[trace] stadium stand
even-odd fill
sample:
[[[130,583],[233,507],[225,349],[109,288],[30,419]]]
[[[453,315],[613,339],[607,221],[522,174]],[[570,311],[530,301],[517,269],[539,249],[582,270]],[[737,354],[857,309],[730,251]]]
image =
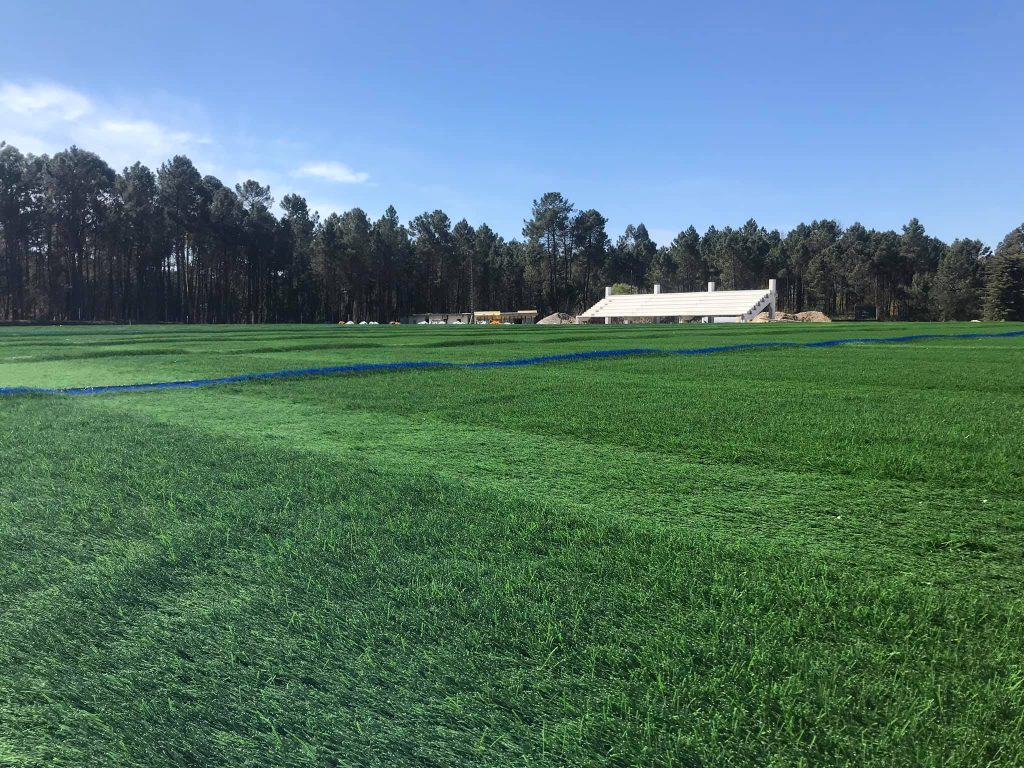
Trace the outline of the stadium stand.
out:
[[[603,318],[607,324],[614,319],[624,321],[640,319],[687,322],[699,319],[703,322],[748,322],[765,309],[773,318],[777,301],[776,280],[770,280],[767,289],[735,291],[716,291],[714,282],[710,283],[707,292],[661,293],[660,286],[655,285],[653,294],[626,294],[612,295],[610,286],[604,298],[578,316],[579,323]]]

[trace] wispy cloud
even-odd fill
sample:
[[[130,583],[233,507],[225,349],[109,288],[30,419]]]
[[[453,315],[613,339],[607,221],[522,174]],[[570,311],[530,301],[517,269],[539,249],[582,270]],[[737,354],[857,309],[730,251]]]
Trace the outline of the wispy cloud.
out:
[[[178,131],[164,127],[150,120],[102,120],[97,123],[81,127],[82,143],[91,148],[96,147],[99,154],[105,158],[108,154],[121,157],[147,158],[150,163],[162,162],[175,154],[186,153],[194,147],[211,142],[188,131]]]
[[[318,210],[322,216],[344,211],[365,200],[340,201],[331,189],[337,184],[356,185],[363,191],[374,185],[369,174],[338,162],[310,162],[300,166],[303,157],[316,156],[300,142],[253,138],[241,141],[236,137],[217,135],[215,141],[194,126],[208,124],[203,106],[189,103],[167,106],[159,94],[148,99],[142,93],[130,102],[111,102],[91,93],[87,94],[64,85],[48,82],[14,82],[0,80],[0,139],[32,155],[53,154],[74,144],[97,154],[117,170],[140,161],[154,170],[177,153],[189,156],[202,173],[216,175],[229,186],[250,178],[269,185],[278,202],[288,192],[307,195],[311,210]]]
[[[334,162],[306,163],[295,171],[294,175],[302,177],[309,177],[320,178],[337,183],[358,184],[367,182],[370,178],[368,173],[354,170],[345,164]]]
[[[158,165],[175,154],[191,152],[210,141],[189,131],[163,125],[147,116],[141,117],[126,110],[99,103],[82,93],[60,85],[49,83],[20,84],[0,81],[0,137],[23,150],[38,153],[60,151],[73,143],[96,153],[117,168],[139,161],[152,166]]]
[[[55,120],[67,122],[78,120],[93,111],[94,107],[91,101],[86,96],[61,86],[50,84],[38,84],[27,87],[4,81],[0,86],[0,108],[14,114],[38,119]]]

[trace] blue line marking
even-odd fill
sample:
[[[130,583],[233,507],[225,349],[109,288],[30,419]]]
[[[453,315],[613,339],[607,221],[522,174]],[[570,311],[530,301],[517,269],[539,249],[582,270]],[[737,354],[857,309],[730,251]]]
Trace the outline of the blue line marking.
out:
[[[171,389],[193,388],[255,380],[413,369],[519,367],[546,363],[645,355],[698,355],[766,348],[825,348],[848,344],[893,343],[940,339],[966,339],[1024,337],[1024,330],[1000,333],[930,334],[919,334],[894,337],[868,337],[835,339],[811,342],[753,342],[719,346],[670,350],[649,348],[618,349],[577,352],[495,361],[471,362],[417,361],[381,363],[363,363],[240,374],[224,377],[149,383],[57,388],[22,386],[0,387],[0,396],[26,394],[67,395],[85,395]]]

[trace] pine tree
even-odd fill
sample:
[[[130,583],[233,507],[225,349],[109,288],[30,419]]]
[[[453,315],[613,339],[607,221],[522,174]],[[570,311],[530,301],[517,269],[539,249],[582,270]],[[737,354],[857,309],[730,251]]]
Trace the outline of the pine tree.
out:
[[[986,320],[1024,320],[1024,224],[1006,236],[998,247],[990,265],[984,312]]]
[[[933,286],[931,300],[936,316],[942,320],[965,320],[977,317],[981,303],[981,272],[983,261],[991,255],[989,249],[977,240],[957,239],[949,248],[940,260]]]
[[[987,289],[984,314],[986,319],[991,320],[1020,321],[1024,320],[1024,254],[1007,253],[996,256],[992,262]]]

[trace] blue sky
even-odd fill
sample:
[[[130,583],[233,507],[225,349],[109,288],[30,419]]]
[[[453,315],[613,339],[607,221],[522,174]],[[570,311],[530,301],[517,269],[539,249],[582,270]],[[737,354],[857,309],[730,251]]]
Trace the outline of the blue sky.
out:
[[[772,229],[824,217],[895,229],[915,215],[940,238],[979,237],[992,245],[1024,219],[1024,57],[1021,53],[1024,4],[1018,2],[612,3],[429,3],[55,2],[7,3],[0,16],[0,137],[27,151],[52,152],[73,142],[97,152],[117,168],[139,158],[153,167],[179,151],[229,184],[251,176],[271,185],[275,197],[299,191],[322,213],[359,206],[375,217],[393,202],[404,220],[435,207],[517,237],[532,200],[553,189],[608,216],[611,236],[642,220],[661,243],[686,226],[739,225],[751,216]]]

